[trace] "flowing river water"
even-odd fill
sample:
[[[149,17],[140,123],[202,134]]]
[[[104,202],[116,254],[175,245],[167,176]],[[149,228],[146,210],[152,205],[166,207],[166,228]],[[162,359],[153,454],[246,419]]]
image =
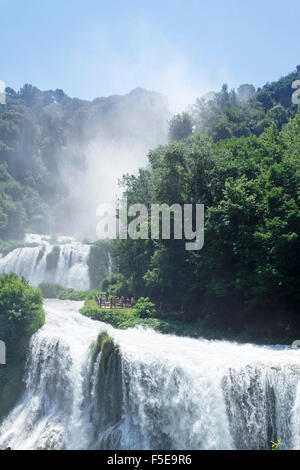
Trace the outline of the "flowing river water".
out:
[[[10,446],[17,449],[269,449],[271,440],[282,438],[282,448],[300,449],[300,350],[283,347],[265,347],[171,336],[144,329],[115,330],[111,326],[83,317],[79,312],[82,302],[54,300],[45,300],[46,324],[31,339],[24,381],[24,392],[16,406],[2,424],[0,430],[0,447]],[[91,345],[100,332],[106,330],[119,346],[109,357],[105,367],[101,366],[101,353],[94,362]]]

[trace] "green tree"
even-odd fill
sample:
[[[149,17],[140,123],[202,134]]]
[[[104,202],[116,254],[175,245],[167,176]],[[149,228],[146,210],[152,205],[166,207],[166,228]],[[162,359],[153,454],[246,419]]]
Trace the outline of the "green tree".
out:
[[[7,357],[5,365],[0,367],[0,419],[3,418],[13,405],[18,397],[21,389],[21,383],[23,375],[27,348],[31,337],[44,323],[45,319],[45,315],[42,304],[43,300],[42,295],[40,290],[31,288],[25,279],[20,279],[14,274],[0,274],[0,324],[1,338],[6,344]]]
[[[183,140],[190,136],[193,132],[193,125],[191,116],[186,112],[181,113],[176,115],[172,118],[169,124],[169,141],[171,142],[179,140]]]

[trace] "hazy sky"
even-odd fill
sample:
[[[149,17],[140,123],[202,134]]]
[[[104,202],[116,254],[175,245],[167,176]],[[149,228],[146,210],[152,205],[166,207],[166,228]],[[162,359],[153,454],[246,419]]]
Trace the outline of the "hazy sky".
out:
[[[259,86],[291,71],[300,63],[299,41],[300,5],[296,0],[281,2],[277,0],[208,0],[109,0],[0,0],[1,11],[0,44],[0,79],[5,81],[7,85],[17,89],[25,83],[31,83],[42,89],[62,88],[69,95],[88,99],[117,93],[123,94],[138,86],[161,91],[168,94],[172,101],[176,101],[179,107],[208,91],[218,89],[225,80],[232,87],[247,82]]]

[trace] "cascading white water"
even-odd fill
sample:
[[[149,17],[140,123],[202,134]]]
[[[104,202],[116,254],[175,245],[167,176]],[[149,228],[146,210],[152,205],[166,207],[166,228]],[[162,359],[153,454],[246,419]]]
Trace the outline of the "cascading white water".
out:
[[[123,449],[268,449],[272,440],[282,438],[282,448],[300,449],[300,351],[281,347],[267,347],[174,337],[138,328],[122,331],[81,316],[78,311],[81,304],[76,302],[52,300],[46,301],[47,323],[31,340],[25,381],[26,387],[19,403],[0,427],[0,447],[10,446],[15,449]],[[92,360],[91,344],[102,330],[107,330],[119,346],[120,354],[116,351],[109,356],[107,367],[103,366],[100,353],[96,361]]]
[[[5,272],[14,272],[19,276],[24,276],[32,285],[37,286],[42,282],[46,282],[57,283],[65,287],[70,287],[79,290],[88,290],[90,286],[87,261],[89,253],[90,246],[63,237],[58,238],[56,246],[49,243],[50,237],[44,237],[33,234],[28,234],[25,240],[26,243],[33,243],[39,245],[32,247],[17,248],[0,259],[0,273]],[[47,264],[47,256],[53,252],[54,246],[59,247],[59,253],[57,263],[53,268]]]

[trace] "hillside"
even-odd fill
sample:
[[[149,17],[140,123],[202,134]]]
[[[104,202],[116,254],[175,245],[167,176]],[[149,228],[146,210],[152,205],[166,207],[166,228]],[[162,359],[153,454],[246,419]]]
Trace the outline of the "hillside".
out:
[[[293,73],[275,83],[268,84],[258,91],[246,102],[239,101],[234,91],[228,92],[226,85],[212,100],[201,103],[201,113],[192,115],[184,114],[174,117],[170,126],[170,145],[150,152],[148,168],[123,179],[124,191],[130,205],[141,201],[141,195],[147,204],[202,203],[205,207],[205,246],[199,251],[185,251],[185,240],[116,240],[114,244],[115,263],[125,283],[119,283],[119,292],[134,291],[137,296],[148,296],[165,311],[181,311],[187,321],[204,321],[208,327],[256,335],[282,336],[293,330],[296,338],[300,331],[299,303],[300,203],[299,195],[300,181],[300,115],[297,105],[292,104],[292,82],[298,75]]]
[[[69,97],[61,90],[49,91],[41,91],[36,87],[27,84],[17,92],[10,88],[6,88],[6,105],[0,105],[0,238],[5,240],[22,238],[25,229],[40,233],[63,233],[74,234],[83,215],[88,211],[94,217],[94,207],[102,201],[94,200],[91,208],[89,199],[85,199],[87,190],[91,191],[91,185],[84,181],[84,174],[99,172],[99,181],[103,180],[102,174],[108,159],[112,167],[118,165],[118,153],[123,152],[125,158],[130,151],[135,152],[135,158],[141,162],[148,149],[166,142],[166,127],[169,116],[167,100],[160,94],[138,88],[123,96],[112,96],[105,98],[97,98],[91,102]],[[91,145],[96,155],[91,156]],[[82,187],[73,187],[78,181]],[[100,196],[95,192],[94,199]]]
[[[230,90],[225,83],[219,93],[210,93],[196,101],[188,113],[175,116],[172,121],[169,134],[171,140],[177,140],[188,136],[194,132],[205,134],[212,138],[214,142],[233,137],[247,137],[251,135],[259,136],[273,121],[279,130],[295,115],[297,108],[292,102],[292,83],[300,77],[300,72],[293,72],[275,82],[269,83],[256,90],[253,85],[246,84],[242,85],[236,90]]]

